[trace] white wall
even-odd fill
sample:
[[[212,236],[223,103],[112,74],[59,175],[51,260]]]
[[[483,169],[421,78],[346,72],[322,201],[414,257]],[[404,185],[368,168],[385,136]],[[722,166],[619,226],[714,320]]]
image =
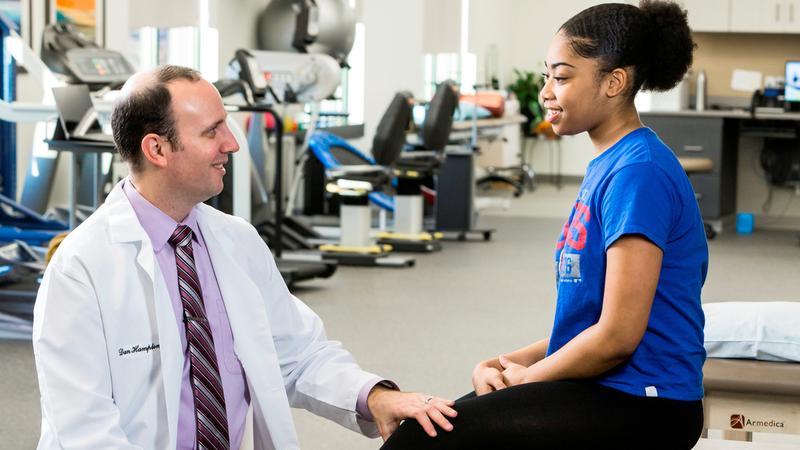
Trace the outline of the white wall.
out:
[[[216,28],[219,33],[219,76],[224,76],[228,62],[232,59],[235,51],[241,48],[256,48],[256,24],[258,16],[268,4],[269,0],[210,0],[212,10],[210,16],[210,26]]]
[[[509,20],[513,20],[515,16],[510,13],[509,9],[516,9],[521,1],[517,0],[469,0],[469,28],[468,51],[476,55],[477,61],[477,74],[476,79],[478,83],[488,83],[490,74],[485,73],[485,64],[488,50],[493,46],[497,49],[498,74],[502,88],[512,81],[513,59],[512,55],[516,53],[518,32],[516,26],[510,26]]]
[[[573,15],[597,2],[585,0],[470,0],[470,28],[469,51],[476,54],[478,61],[479,81],[485,80],[483,70],[487,51],[492,43],[498,47],[498,65],[500,76],[501,87],[505,89],[513,80],[513,70],[516,69],[541,73],[549,42],[560,26]],[[582,135],[561,138],[556,145],[561,148],[561,175],[583,176],[588,163],[593,158],[593,149],[587,135]],[[532,165],[538,174],[547,174],[552,172],[551,167],[556,168],[557,156],[550,159],[551,152],[548,144],[544,142],[527,143],[532,146]]]
[[[424,91],[423,30],[423,0],[361,0],[361,19],[365,27],[365,68],[364,109],[365,137],[354,142],[357,147],[366,151],[370,149],[375,129],[379,120],[395,93],[400,90],[409,90],[417,97],[421,97]]]
[[[134,49],[131,46],[131,28],[130,24],[131,18],[131,13],[130,9],[131,0],[112,0],[106,2],[106,20],[107,22],[105,40],[105,44],[107,48],[122,52],[123,54],[130,55]]]
[[[18,199],[21,194],[24,178],[29,164],[35,125],[31,123],[21,123],[17,125],[17,157],[16,177],[17,184],[16,191]],[[39,102],[43,93],[29,74],[19,74],[17,78],[17,100],[23,102]]]

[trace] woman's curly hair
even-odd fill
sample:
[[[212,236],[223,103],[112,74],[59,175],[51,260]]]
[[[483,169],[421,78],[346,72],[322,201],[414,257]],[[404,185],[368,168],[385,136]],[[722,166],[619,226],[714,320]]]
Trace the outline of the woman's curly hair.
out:
[[[666,91],[676,86],[692,64],[693,52],[696,47],[687,22],[687,13],[675,2],[643,0],[638,7],[626,4],[610,3],[590,7],[568,20],[560,29],[569,42],[572,49],[579,56],[599,60],[601,72],[607,73],[617,68],[633,68],[633,82],[629,94],[632,98],[639,90]]]

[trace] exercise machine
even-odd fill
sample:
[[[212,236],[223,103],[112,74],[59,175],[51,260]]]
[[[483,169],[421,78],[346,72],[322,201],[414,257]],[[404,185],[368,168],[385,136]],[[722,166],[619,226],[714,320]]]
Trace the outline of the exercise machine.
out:
[[[285,242],[283,221],[284,217],[282,183],[283,151],[283,124],[280,116],[271,105],[288,98],[298,99],[329,95],[331,77],[324,74],[338,71],[338,65],[328,57],[290,54],[239,49],[229,67],[229,78],[221,80],[215,84],[230,110],[252,113],[249,132],[246,141],[248,157],[252,160],[250,175],[253,196],[251,221],[269,246],[275,257],[277,266],[288,285],[316,278],[328,278],[336,272],[337,264],[333,261],[302,261],[290,260],[284,257]],[[263,126],[262,118],[264,114],[271,116],[275,124],[275,191],[271,197],[264,181],[264,147],[261,141]],[[274,76],[269,83],[263,74],[268,70]]]
[[[387,152],[383,150],[386,139],[399,139],[405,144],[406,129],[404,125],[400,126],[382,121],[378,128],[372,152],[374,157],[366,156],[345,141],[319,131],[310,139],[310,146],[315,156],[306,169],[307,185],[306,195],[307,203],[318,212],[322,204],[319,192],[312,189],[323,171],[349,171],[352,166],[367,165],[382,165],[390,168],[390,173],[394,180],[394,197],[371,191],[369,199],[384,210],[394,213],[394,231],[379,234],[379,243],[390,245],[398,251],[430,252],[441,248],[439,230],[456,231],[462,235],[472,231],[472,166],[471,151],[448,147],[454,112],[459,102],[455,83],[450,80],[440,84],[430,103],[421,128],[417,145],[408,147],[406,152]],[[425,225],[423,192],[434,192],[436,223]],[[480,230],[488,240],[493,230]],[[448,154],[453,157],[449,161],[444,157]],[[469,179],[466,186],[462,185],[465,179]],[[462,158],[466,153],[470,158]],[[426,231],[433,228],[435,232]]]
[[[340,68],[332,58],[326,55],[309,55],[249,50],[239,50],[232,64],[233,70],[251,93],[243,94],[242,99],[252,96],[255,106],[246,106],[243,110],[266,113],[273,117],[275,140],[274,156],[275,160],[273,199],[272,205],[262,202],[258,213],[254,214],[254,224],[276,254],[280,254],[285,260],[365,266],[378,265],[384,266],[407,267],[414,264],[411,258],[389,257],[385,248],[371,248],[367,251],[342,251],[342,247],[317,247],[306,238],[314,232],[307,229],[297,232],[301,225],[295,221],[287,221],[284,203],[282,171],[283,165],[283,126],[281,118],[269,104],[274,103],[299,102],[316,102],[332,94],[338,85]],[[258,175],[255,179],[266,180],[263,170],[263,145],[251,140],[250,149]],[[259,116],[254,114],[251,121],[251,138],[261,139]],[[268,200],[266,194],[261,194],[262,200]],[[314,131],[308,131],[306,135],[311,136]]]
[[[431,100],[419,133],[419,143],[410,147],[409,151],[401,153],[392,164],[392,171],[396,181],[395,192],[394,231],[383,233],[379,242],[386,243],[408,251],[432,251],[442,249],[439,241],[440,235],[433,235],[425,230],[424,217],[424,202],[422,192],[423,186],[427,183],[436,185],[435,176],[445,157],[445,152],[453,122],[453,115],[459,103],[458,88],[454,81],[448,80],[439,84],[435,93]]]
[[[61,152],[71,152],[71,194],[67,211],[59,211],[60,216],[69,222],[70,228],[74,228],[87,212],[91,212],[101,203],[104,187],[111,179],[113,144],[110,134],[104,133],[101,124],[108,122],[112,103],[101,100],[107,92],[117,89],[135,72],[133,65],[119,52],[102,48],[68,24],[54,24],[46,26],[42,37],[41,60],[59,81],[59,86],[52,86],[54,98],[60,117],[55,130],[47,142],[50,149],[56,152],[50,170],[54,171]],[[48,199],[53,174],[49,173],[50,183],[42,179],[42,186],[26,186],[26,190],[40,191],[36,209],[44,208]],[[34,201],[29,197],[22,200]]]
[[[348,258],[353,264],[366,265],[382,265],[395,246],[384,242],[375,242],[371,235],[372,212],[370,206],[370,200],[381,203],[385,206],[393,207],[394,200],[383,191],[392,180],[390,168],[383,164],[396,160],[405,143],[405,129],[410,120],[412,96],[405,91],[395,95],[380,121],[373,141],[372,156],[364,155],[344,140],[332,134],[318,131],[311,138],[309,147],[317,160],[323,161],[326,168],[326,178],[331,181],[325,186],[329,194],[338,195],[340,206],[340,238],[338,243],[320,246],[320,250],[330,253],[336,252],[340,258]],[[407,257],[393,257],[388,261],[397,261],[409,266],[414,264],[414,259]],[[341,160],[350,163],[342,165]]]

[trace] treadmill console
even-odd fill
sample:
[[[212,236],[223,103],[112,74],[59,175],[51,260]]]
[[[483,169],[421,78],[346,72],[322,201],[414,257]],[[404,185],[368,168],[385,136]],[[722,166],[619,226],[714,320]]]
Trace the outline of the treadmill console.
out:
[[[47,65],[50,70],[59,75],[69,84],[88,84],[93,91],[106,86],[124,83],[135,71],[133,67],[121,53],[102,48],[87,38],[72,26],[68,24],[53,24],[47,26],[43,32],[41,54],[42,61]]]
[[[79,81],[86,84],[109,84],[125,82],[135,71],[127,60],[118,52],[97,48],[76,48],[67,50],[65,63]]]

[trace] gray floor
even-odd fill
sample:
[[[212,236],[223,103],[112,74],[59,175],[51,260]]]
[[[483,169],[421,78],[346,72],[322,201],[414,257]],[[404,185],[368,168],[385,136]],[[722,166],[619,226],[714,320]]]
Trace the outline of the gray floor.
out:
[[[481,222],[498,230],[492,242],[447,242],[442,253],[419,256],[415,269],[359,269],[342,267],[333,279],[314,282],[295,292],[325,320],[329,336],[341,341],[354,353],[363,367],[394,380],[407,390],[418,390],[453,398],[469,391],[471,367],[480,359],[516,348],[548,334],[554,309],[553,253],[555,240],[563,222],[563,211],[568,210],[577,188],[571,185],[559,190],[546,186],[512,203],[507,211],[490,210]],[[799,249],[795,232],[761,231],[745,237],[727,232],[710,243],[711,264],[703,301],[759,300],[800,300]],[[26,449],[35,447],[39,426],[38,394],[30,342],[0,342],[0,449]],[[379,448],[379,441],[371,441],[299,410],[294,417],[303,448],[318,450],[363,450]]]

